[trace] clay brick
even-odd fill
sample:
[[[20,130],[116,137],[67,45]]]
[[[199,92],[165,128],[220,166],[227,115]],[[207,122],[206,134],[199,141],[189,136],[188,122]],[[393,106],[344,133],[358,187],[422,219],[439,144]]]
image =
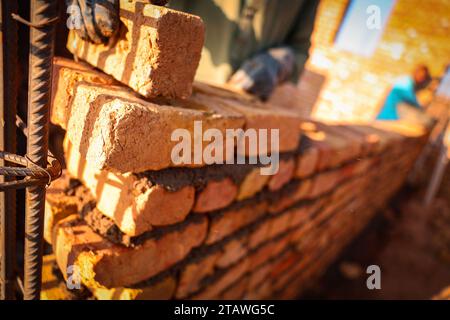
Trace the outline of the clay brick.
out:
[[[290,207],[301,200],[309,197],[311,192],[312,184],[312,178],[300,181],[295,187],[295,189],[291,193],[284,195],[280,198],[270,204],[269,209],[269,213],[277,213],[281,212]]]
[[[130,236],[135,236],[150,230],[155,226],[168,225],[183,221],[193,206],[195,191],[193,186],[185,186],[179,190],[172,192],[159,185],[153,185],[145,178],[139,178],[131,173],[121,174],[113,171],[93,169],[71,145],[66,138],[65,143],[65,151],[67,170],[72,176],[80,180],[91,192],[95,198],[97,208],[105,215],[112,218],[121,231]]]
[[[193,299],[199,299],[203,300],[208,299],[208,300],[213,299],[218,299],[223,291],[232,284],[244,275],[248,271],[249,267],[249,263],[248,259],[244,259],[244,260],[240,262],[229,270],[215,282],[209,285],[205,290],[193,297]]]
[[[240,184],[238,194],[236,199],[239,201],[249,198],[253,196],[257,193],[262,190],[267,183],[271,175],[261,175],[260,168],[254,168],[244,179],[242,183]]]
[[[302,223],[306,222],[312,209],[310,208],[313,206],[302,206],[302,207],[291,209],[291,219],[289,223],[291,227],[294,227],[299,225]]]
[[[249,277],[244,277],[244,278],[240,280],[230,288],[225,291],[221,297],[221,299],[226,300],[235,300],[242,299],[247,289],[247,288],[249,281]]]
[[[227,207],[236,197],[238,191],[237,187],[230,178],[226,178],[220,181],[212,181],[208,182],[205,188],[197,194],[195,204],[193,210],[195,212],[202,213],[216,210]]]
[[[283,187],[286,183],[290,181],[293,176],[295,168],[295,162],[293,158],[289,159],[280,161],[279,166],[279,170],[275,175],[271,176],[270,180],[268,184],[268,188],[272,191],[274,191],[278,190]]]
[[[340,175],[340,171],[338,170],[334,170],[322,173],[321,173],[314,178],[311,193],[311,197],[314,198],[331,190],[335,187],[339,180]]]
[[[281,253],[281,251],[288,245],[289,237],[284,237],[275,241],[271,241],[259,248],[249,256],[250,264],[250,269],[252,270],[263,264],[263,263],[271,258],[276,256]]]
[[[125,88],[108,86],[92,85],[81,83],[77,85],[71,105],[71,114],[67,127],[67,135],[73,146],[86,160],[89,165],[99,169],[109,168],[121,172],[140,172],[148,170],[158,170],[173,166],[197,166],[206,165],[202,156],[195,164],[194,153],[195,148],[191,147],[191,164],[177,163],[172,162],[172,152],[175,146],[179,144],[180,140],[172,141],[172,133],[177,129],[183,129],[190,133],[191,140],[198,133],[194,133],[195,121],[201,121],[202,130],[217,129],[225,136],[225,130],[241,128],[244,122],[243,117],[235,112],[226,110],[218,104],[211,103],[205,104],[197,102],[199,97],[193,97],[181,107],[157,104],[145,101],[136,97]],[[222,161],[226,159],[226,144],[223,145],[223,158],[217,161]],[[203,141],[203,147],[207,146],[210,142]]]
[[[89,66],[83,63],[78,63],[74,61],[59,57],[55,57],[53,60],[52,81],[52,100],[50,115],[50,120],[51,122],[60,126],[66,130],[71,111],[71,98],[73,97],[76,84],[80,82],[85,82],[97,84],[111,85],[115,83],[115,80],[109,76],[93,69]]]
[[[282,213],[284,214],[277,216],[273,219],[271,221],[269,232],[269,238],[273,238],[279,235],[287,230],[289,226],[290,216],[291,215]]]
[[[364,144],[364,140],[362,137],[355,133],[346,129],[346,126],[340,125],[325,125],[318,123],[318,128],[338,138],[342,138],[348,143],[347,150],[348,148],[349,158],[354,159],[365,155]]]
[[[94,44],[81,39],[74,31],[70,31],[67,46],[68,50],[75,55],[127,85],[145,97],[154,97],[158,96],[186,98],[191,95],[194,76],[200,59],[204,38],[204,25],[199,17],[176,11],[160,6],[154,6],[145,1],[139,1],[120,0],[120,18],[122,23],[118,34],[106,44]]]
[[[345,162],[358,157],[360,150],[357,145],[353,144],[346,139],[335,134],[327,125],[315,122],[304,122],[301,126],[305,136],[309,139],[311,144],[319,150],[319,157],[317,167],[318,170],[322,170],[336,167]]]
[[[161,237],[147,240],[141,245],[131,248],[115,245],[95,233],[85,223],[73,215],[57,223],[54,229],[53,238],[53,249],[60,269],[65,277],[67,277],[67,269],[71,264],[79,267],[82,283],[89,287],[104,287],[109,288],[129,286],[149,278],[166,269],[187,256],[193,247],[200,245],[206,236],[207,222],[204,218],[201,223],[193,223],[179,230],[168,233]]]
[[[69,184],[69,178],[65,171],[62,176],[57,180],[47,189],[46,194],[44,222],[44,239],[51,245],[53,228],[59,221],[73,214],[77,214],[79,211],[79,199],[74,195],[67,195],[66,190]]]
[[[268,276],[272,268],[272,264],[266,264],[258,268],[250,274],[250,278],[248,286],[249,290],[253,290],[257,287],[265,280],[267,280],[267,276]]]
[[[259,245],[264,242],[264,241],[269,239],[269,232],[271,224],[271,220],[263,222],[259,225],[258,226],[255,231],[253,231],[249,238],[249,247],[252,249],[256,248]]]
[[[297,163],[297,167],[295,173],[295,177],[300,178],[304,178],[313,174],[316,170],[319,157],[319,152],[318,148],[314,147],[310,147],[304,151],[298,158]]]
[[[247,254],[246,241],[246,237],[242,237],[239,239],[233,240],[229,242],[224,246],[222,255],[220,257],[217,261],[217,266],[221,268],[225,268],[232,264],[236,262],[240,259]]]
[[[295,150],[298,146],[300,140],[301,132],[299,127],[301,122],[300,118],[296,113],[285,110],[270,104],[263,104],[254,98],[232,92],[223,88],[216,87],[208,85],[195,83],[195,89],[209,95],[216,101],[220,101],[232,110],[233,110],[245,116],[245,124],[244,129],[256,129],[254,130],[264,129],[268,129],[268,145],[267,152],[283,152]],[[271,150],[270,133],[271,129],[279,129],[279,150]],[[257,153],[252,153],[247,147],[246,155],[252,157],[263,151],[264,154],[267,150],[259,150],[258,146]]]
[[[234,232],[238,230],[244,226],[249,224],[255,221],[262,215],[266,212],[267,208],[267,202],[261,202],[256,204],[247,205],[237,209],[228,210],[212,218],[208,235],[206,242],[208,244],[216,242],[228,236]]]
[[[218,259],[222,253],[217,252],[207,256],[203,258],[199,261],[188,265],[184,268],[180,274],[178,287],[177,288],[175,297],[178,299],[182,299],[195,292],[200,289],[201,280],[210,275],[214,272],[214,268]]]
[[[270,273],[270,277],[274,279],[276,279],[280,277],[284,274],[288,274],[290,270],[300,259],[301,258],[298,253],[294,252],[290,252],[286,255],[285,253],[283,256],[276,264],[274,264]],[[276,285],[274,287],[277,289]]]
[[[172,298],[175,292],[176,285],[176,281],[174,277],[167,277],[160,281],[155,284],[141,288],[123,288],[125,287],[108,289],[104,288],[91,288],[94,297],[98,300],[167,300]]]

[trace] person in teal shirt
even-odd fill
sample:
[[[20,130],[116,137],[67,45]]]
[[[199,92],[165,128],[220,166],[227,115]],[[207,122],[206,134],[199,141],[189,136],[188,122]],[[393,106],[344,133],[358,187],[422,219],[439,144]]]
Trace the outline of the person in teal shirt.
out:
[[[424,88],[425,88],[431,79],[428,68],[424,65],[420,65],[414,69],[413,76],[406,76],[401,78],[396,81],[388,95],[381,110],[375,119],[380,120],[399,120],[398,110],[397,109],[399,104],[404,103],[408,104],[420,109],[424,108],[417,102],[416,92]]]

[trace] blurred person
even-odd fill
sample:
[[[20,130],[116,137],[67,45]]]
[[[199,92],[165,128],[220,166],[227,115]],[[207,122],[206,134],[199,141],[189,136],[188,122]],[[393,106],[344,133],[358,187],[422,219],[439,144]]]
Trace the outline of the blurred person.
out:
[[[200,16],[205,23],[206,37],[201,59],[196,76],[197,80],[218,84],[229,84],[238,89],[244,90],[257,96],[264,100],[268,98],[278,84],[287,80],[297,81],[300,73],[307,59],[310,46],[310,36],[313,30],[314,19],[319,0],[173,0],[168,4],[171,8]],[[81,36],[96,43],[106,42],[115,32],[119,24],[118,16],[119,0],[67,0],[68,4],[80,6],[83,26],[77,31]],[[163,5],[168,1],[152,0],[153,4]]]
[[[206,36],[204,48],[196,77],[197,80],[220,84],[226,83],[238,89],[244,90],[257,96],[264,100],[268,98],[278,84],[284,81],[290,80],[296,83],[308,56],[308,51],[310,47],[310,37],[313,30],[315,16],[319,0],[313,0],[170,0],[170,7],[197,15],[203,19],[206,29]]]
[[[418,65],[414,70],[411,76],[406,76],[399,79],[395,82],[386,98],[384,104],[376,118],[376,120],[398,120],[402,117],[399,114],[399,107],[402,103],[415,108],[418,110],[424,111],[424,107],[418,102],[416,94],[419,90],[423,89],[431,82],[431,77],[427,66],[423,65]]]

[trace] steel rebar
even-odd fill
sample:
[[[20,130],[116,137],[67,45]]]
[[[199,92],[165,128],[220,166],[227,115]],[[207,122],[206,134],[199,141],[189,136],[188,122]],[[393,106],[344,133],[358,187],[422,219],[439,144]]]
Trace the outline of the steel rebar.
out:
[[[57,2],[53,0],[31,0],[30,16],[31,18],[30,39],[29,73],[28,114],[28,129],[27,152],[28,159],[38,166],[45,168],[47,163],[49,114],[51,83],[52,62],[54,46],[55,27],[53,22],[57,14]],[[27,189],[27,201],[25,233],[25,255],[24,278],[24,299],[28,300],[40,298],[43,239],[42,235],[45,194],[45,186],[32,186]]]

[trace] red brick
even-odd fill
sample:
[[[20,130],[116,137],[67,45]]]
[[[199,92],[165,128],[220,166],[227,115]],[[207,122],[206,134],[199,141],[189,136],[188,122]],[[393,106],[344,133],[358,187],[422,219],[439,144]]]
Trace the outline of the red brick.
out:
[[[93,231],[85,223],[73,215],[57,223],[54,229],[52,245],[59,267],[65,277],[67,277],[67,268],[72,265],[79,266],[81,279],[84,285],[95,288],[101,287],[112,288],[132,285],[149,278],[166,269],[187,256],[193,247],[200,245],[206,236],[207,226],[206,218],[200,223],[193,223],[180,230],[168,233],[159,238],[146,240],[143,244],[132,248],[128,248],[113,244]]]
[[[272,191],[274,191],[278,190],[284,186],[284,185],[290,181],[293,176],[295,168],[295,162],[293,158],[286,160],[281,160],[279,164],[279,170],[275,175],[271,176],[270,180],[268,184],[268,188]]]
[[[224,238],[243,227],[255,221],[262,215],[266,212],[267,206],[267,202],[261,202],[257,204],[248,205],[238,209],[228,210],[217,216],[212,219],[209,231],[206,242],[207,244],[211,244]]]
[[[182,299],[195,292],[200,289],[200,282],[207,276],[212,274],[217,261],[220,256],[220,252],[217,252],[204,257],[199,261],[194,263],[188,264],[182,271],[180,275],[179,282],[176,292],[176,299]]]
[[[218,299],[223,291],[244,275],[249,269],[249,263],[248,259],[244,259],[243,261],[234,266],[230,269],[222,276],[215,282],[209,285],[205,290],[193,297],[195,299],[199,299],[203,300],[208,299]]]
[[[223,253],[217,261],[217,267],[225,268],[232,264],[236,262],[247,254],[246,237],[242,237],[236,240],[232,240],[226,244],[223,249]]]
[[[295,177],[299,178],[303,178],[312,175],[316,170],[318,163],[319,156],[319,152],[318,148],[314,147],[311,147],[307,149],[298,157],[297,163],[297,167],[295,173]]]
[[[193,211],[199,213],[212,211],[224,208],[230,204],[236,197],[238,191],[237,187],[230,178],[226,178],[219,181],[212,181],[208,182],[205,188],[197,194],[196,201],[194,206]]]
[[[149,97],[161,96],[186,98],[191,95],[194,76],[200,59],[204,38],[204,25],[199,17],[176,11],[164,7],[152,5],[145,1],[136,1],[120,0],[120,12],[121,26],[118,37],[107,44],[94,44],[82,39],[73,30],[69,34],[67,48],[77,57],[84,60],[135,90],[144,96]]]

